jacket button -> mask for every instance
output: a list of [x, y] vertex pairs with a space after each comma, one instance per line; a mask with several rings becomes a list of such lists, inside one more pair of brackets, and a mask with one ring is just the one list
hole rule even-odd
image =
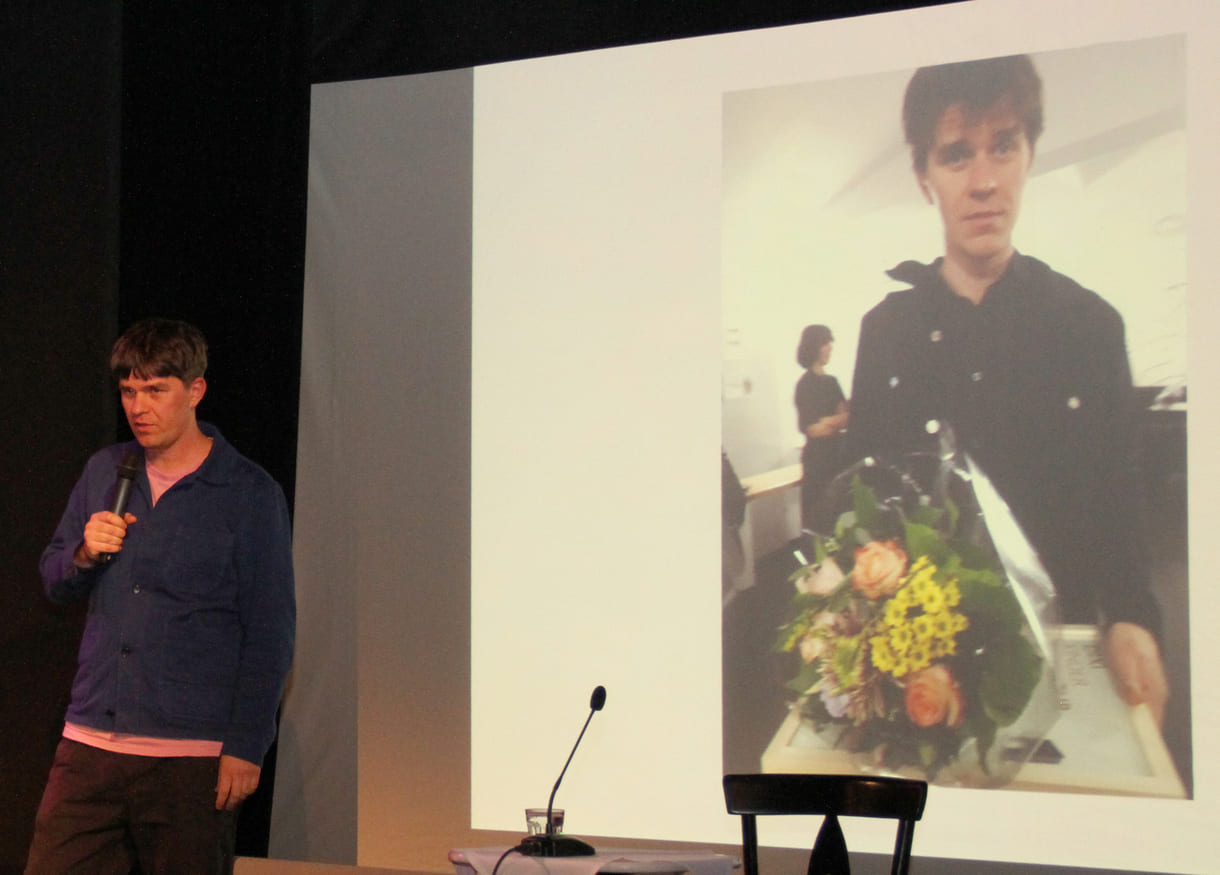
[[133, 650], [129, 646], [123, 645], [120, 650], [120, 654], [125, 657], [129, 656]]

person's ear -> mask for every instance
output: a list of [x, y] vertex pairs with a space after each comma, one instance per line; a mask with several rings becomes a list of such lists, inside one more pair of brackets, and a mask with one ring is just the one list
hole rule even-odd
[[192, 409], [199, 404], [206, 392], [206, 381], [201, 376], [192, 381], [188, 389]]
[[935, 200], [933, 191], [927, 180], [926, 176], [922, 173], [916, 172], [916, 178], [919, 189], [926, 201], [931, 205], [935, 205]]

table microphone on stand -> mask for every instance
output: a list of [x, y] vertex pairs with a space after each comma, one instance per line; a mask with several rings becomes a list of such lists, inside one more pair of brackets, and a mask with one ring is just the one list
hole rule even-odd
[[599, 685], [593, 691], [590, 701], [590, 712], [553, 788], [548, 802], [545, 834], [528, 836], [515, 848], [519, 853], [529, 856], [557, 857], [589, 856], [595, 853], [594, 847], [585, 842], [572, 837], [555, 834], [552, 815], [554, 799], [558, 788], [592, 718], [593, 714], [605, 707], [606, 691], [604, 686]]

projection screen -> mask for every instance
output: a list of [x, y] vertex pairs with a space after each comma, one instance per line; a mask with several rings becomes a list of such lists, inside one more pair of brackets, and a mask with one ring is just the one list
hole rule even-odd
[[[297, 536], [302, 648], [284, 714], [272, 854], [444, 870], [435, 850], [520, 831], [523, 806], [543, 804], [599, 683], [609, 691], [559, 794], [569, 833], [732, 845], [740, 836], [719, 789], [724, 766], [718, 450], [735, 444], [748, 474], [796, 459], [789, 409], [795, 329], [806, 319], [805, 283], [840, 335], [833, 369], [848, 387], [858, 317], [888, 290], [882, 272], [904, 257], [933, 258], [940, 241], [905, 167], [897, 112], [904, 83], [917, 65], [1031, 52], [1047, 86], [1046, 173], [1033, 177], [1016, 244], [1099, 289], [1117, 287], [1137, 383], [1189, 381], [1189, 554], [1182, 543], [1183, 615], [1170, 629], [1184, 661], [1176, 718], [1187, 748], [1186, 798], [933, 787], [915, 851], [925, 857], [1173, 872], [1209, 871], [1217, 760], [1196, 743], [1220, 702], [1199, 671], [1217, 646], [1201, 621], [1218, 609], [1203, 550], [1217, 507], [1215, 464], [1199, 451], [1220, 414], [1214, 392], [1216, 303], [1199, 287], [1217, 238], [1216, 173], [1207, 147], [1216, 137], [1217, 13], [1202, 2], [977, 3], [516, 62], [451, 73], [314, 86]], [[758, 350], [775, 384], [748, 430], [731, 416], [742, 335], [780, 351]], [[1083, 164], [1097, 177], [1114, 168], [1131, 202], [1065, 216]], [[1103, 167], [1088, 143], [1153, 117], [1127, 150], [1153, 149], [1134, 163]], [[321, 797], [338, 792], [357, 821], [316, 839]], [[778, 822], [761, 833], [770, 846], [807, 847], [808, 825]], [[892, 839], [885, 825], [848, 832], [853, 850], [885, 851]], [[796, 167], [790, 186], [809, 197], [754, 197]], [[1150, 200], [1153, 229], [1133, 232], [1124, 223]], [[771, 150], [770, 172], [741, 157], [751, 148]], [[759, 215], [750, 201], [782, 207]]]

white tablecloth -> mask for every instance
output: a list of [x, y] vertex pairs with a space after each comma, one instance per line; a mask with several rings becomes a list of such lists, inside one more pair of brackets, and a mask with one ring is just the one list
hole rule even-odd
[[[733, 857], [708, 851], [670, 851], [599, 848], [594, 856], [557, 858], [524, 856], [518, 853], [510, 853], [500, 865], [497, 875], [625, 875], [666, 875], [670, 873], [690, 872], [694, 875], [729, 875], [738, 863]], [[449, 857], [459, 875], [491, 875], [507, 848], [456, 849], [449, 852]]]

